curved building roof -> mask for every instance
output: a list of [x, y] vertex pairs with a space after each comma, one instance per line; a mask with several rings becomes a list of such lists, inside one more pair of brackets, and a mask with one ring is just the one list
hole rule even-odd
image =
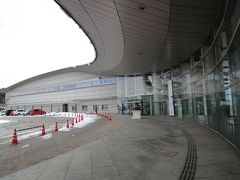
[[216, 22], [219, 18], [224, 4], [224, 0], [203, 0], [199, 1], [193, 0], [150, 0], [146, 1], [142, 0], [55, 0], [84, 30], [94, 44], [97, 54], [96, 60], [89, 66], [80, 66], [76, 69], [83, 71], [106, 75], [117, 75], [154, 72], [161, 71], [179, 63], [184, 60], [197, 50], [206, 39]]
[[90, 39], [95, 48], [96, 54], [96, 60], [89, 65], [85, 65], [63, 69], [36, 76], [13, 85], [5, 90], [7, 91], [34, 80], [64, 72], [81, 71], [101, 75], [122, 75], [141, 74], [161, 71], [175, 65], [184, 60], [197, 50], [206, 39], [212, 29], [220, 17], [224, 4], [224, 0], [202, 0], [200, 1], [192, 0], [97, 0], [56, 0], [54, 1], [79, 25]]

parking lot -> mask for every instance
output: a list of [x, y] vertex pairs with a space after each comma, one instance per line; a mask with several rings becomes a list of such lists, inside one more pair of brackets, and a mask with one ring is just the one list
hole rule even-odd
[[65, 123], [68, 118], [70, 121], [70, 118], [61, 117], [57, 117], [39, 116], [25, 117], [21, 116], [11, 117], [12, 116], [8, 116], [6, 117], [0, 117], [0, 122], [2, 121], [5, 123], [0, 124], [1, 131], [0, 132], [0, 136], [1, 140], [0, 144], [10, 139], [9, 136], [11, 137], [13, 133], [14, 128], [16, 128], [18, 130], [29, 128], [29, 130], [26, 130], [18, 133], [18, 135], [25, 134], [35, 131], [40, 131], [41, 129], [42, 128], [38, 128], [30, 129], [37, 126], [41, 126], [44, 123], [48, 130], [54, 128], [55, 122], [57, 122], [60, 124], [58, 125]]
[[[104, 126], [108, 124], [105, 120], [98, 119], [97, 115], [88, 115], [84, 114], [84, 120], [75, 124], [75, 117], [68, 116], [10, 116], [0, 117], [0, 176], [7, 175], [29, 166], [33, 165], [44, 160], [48, 159], [67, 152], [88, 142], [92, 138], [97, 138], [89, 132], [101, 132], [103, 133], [105, 129]], [[11, 145], [11, 141], [15, 127], [17, 130], [17, 135], [19, 144], [15, 145]], [[46, 134], [45, 136], [41, 136], [42, 127], [41, 126], [43, 123], [45, 126]], [[54, 132], [56, 121], [58, 124], [58, 132]], [[68, 119], [70, 128], [66, 128], [66, 123]], [[74, 128], [70, 126], [72, 126], [72, 121], [74, 118]], [[104, 127], [98, 131], [98, 127]]]

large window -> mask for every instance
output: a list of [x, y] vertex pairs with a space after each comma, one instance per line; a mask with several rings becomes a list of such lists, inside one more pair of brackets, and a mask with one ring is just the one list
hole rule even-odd
[[87, 111], [88, 110], [88, 106], [86, 105], [82, 105], [82, 111]]
[[108, 105], [104, 104], [106, 105], [102, 105], [102, 110], [108, 110]]
[[[240, 120], [240, 28], [239, 24], [240, 16], [239, 9], [240, 5], [239, 0], [235, 7], [237, 12], [227, 17], [215, 37], [216, 41], [208, 42], [202, 46], [202, 48], [192, 55], [186, 62], [181, 64], [177, 67], [172, 69], [171, 77], [174, 82], [173, 87], [175, 111], [176, 117], [192, 119], [217, 131], [220, 133], [239, 149], [240, 149], [240, 126], [239, 128]], [[165, 105], [160, 103], [159, 105], [155, 103], [157, 108], [159, 108], [160, 114], [168, 114], [168, 104], [165, 109]], [[160, 97], [162, 102], [164, 102], [164, 98]], [[235, 11], [231, 10], [230, 14]]]

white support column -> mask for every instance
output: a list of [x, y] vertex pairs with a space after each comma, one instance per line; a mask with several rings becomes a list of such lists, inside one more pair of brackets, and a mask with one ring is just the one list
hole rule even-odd
[[153, 102], [154, 114], [156, 115], [160, 115], [160, 109], [159, 105], [160, 97], [160, 88], [159, 86], [160, 80], [159, 76], [155, 73], [153, 73], [152, 75], [152, 79], [153, 95]]
[[168, 80], [168, 97], [169, 101], [168, 105], [169, 109], [169, 114], [170, 116], [174, 116], [175, 115], [174, 111], [173, 96], [173, 95], [172, 80]]
[[124, 78], [124, 86], [125, 92], [124, 97], [128, 97], [128, 92], [127, 94], [128, 90], [127, 92], [128, 87], [127, 80], [128, 80], [126, 76]]

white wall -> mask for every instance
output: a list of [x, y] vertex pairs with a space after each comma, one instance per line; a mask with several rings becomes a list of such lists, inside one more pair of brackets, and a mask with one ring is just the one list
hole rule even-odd
[[21, 108], [26, 109], [37, 108], [41, 108], [48, 112], [56, 112], [63, 111], [63, 104], [68, 104], [68, 110], [72, 112], [72, 106], [77, 105], [77, 111], [82, 113], [82, 105], [89, 105], [89, 111], [93, 111], [93, 105], [99, 105], [101, 111], [101, 109], [103, 104], [108, 104], [109, 109], [107, 111], [114, 113], [118, 112], [117, 111], [117, 84], [113, 84], [90, 87], [68, 90], [51, 92], [34, 94], [23, 95], [15, 96], [10, 96], [11, 93], [34, 88], [39, 87], [46, 87], [48, 86], [75, 82], [84, 80], [97, 79], [97, 76], [95, 75], [83, 73], [66, 73], [57, 75], [45, 78], [28, 83], [20, 87], [18, 87], [6, 93], [6, 104], [8, 109], [12, 108], [13, 109]]
[[54, 85], [56, 85], [68, 83], [80, 81], [91, 79], [95, 79], [99, 77], [98, 76], [93, 74], [84, 73], [80, 72], [68, 72], [70, 73], [65, 73], [59, 74], [44, 78], [34, 81], [28, 83], [22, 86], [16, 88], [10, 91], [13, 92], [20, 91], [28, 89], [31, 89], [39, 87], [44, 87]]
[[48, 103], [46, 104], [65, 102], [70, 102], [76, 100], [100, 99], [112, 97], [116, 97], [117, 95], [117, 86], [116, 84], [112, 84], [110, 85], [106, 85], [93, 87], [77, 89], [72, 90], [60, 91], [55, 92], [43, 93], [27, 95], [9, 97], [5, 100], [7, 105], [18, 104], [39, 104]]

